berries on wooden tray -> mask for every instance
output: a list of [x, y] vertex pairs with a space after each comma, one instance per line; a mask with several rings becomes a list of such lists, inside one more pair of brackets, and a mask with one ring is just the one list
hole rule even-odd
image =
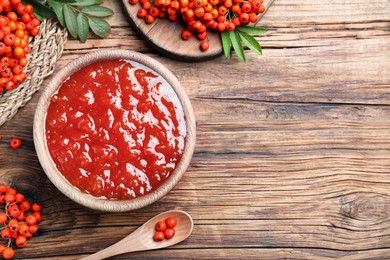
[[207, 28], [220, 32], [229, 31], [234, 31], [238, 26], [256, 22], [259, 14], [264, 12], [263, 0], [153, 0], [128, 0], [131, 5], [141, 4], [141, 6], [137, 13], [138, 17], [144, 19], [147, 24], [154, 23], [157, 18], [167, 18], [172, 21], [177, 21], [180, 17], [186, 24], [186, 29], [182, 31], [181, 38], [184, 40], [189, 40], [193, 34], [196, 34], [200, 42], [201, 40], [200, 49], [206, 52], [209, 48], [209, 44], [207, 40], [208, 33]]

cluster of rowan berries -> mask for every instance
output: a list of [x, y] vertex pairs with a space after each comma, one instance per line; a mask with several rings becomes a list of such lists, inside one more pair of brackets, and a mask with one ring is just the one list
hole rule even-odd
[[30, 53], [29, 36], [34, 36], [38, 35], [40, 22], [35, 16], [33, 12], [33, 6], [30, 4], [25, 5], [19, 0], [0, 0], [0, 77], [0, 93], [6, 90], [11, 90], [17, 88], [27, 77], [24, 68], [27, 64], [26, 55]]
[[144, 18], [146, 23], [153, 23], [157, 17], [162, 18], [168, 17], [170, 21], [177, 21], [180, 17], [187, 24], [185, 29], [181, 35], [183, 40], [189, 40], [194, 33], [201, 42], [200, 47], [202, 51], [208, 50], [209, 46], [207, 39], [207, 28], [221, 32], [226, 31], [233, 31], [238, 26], [256, 22], [259, 14], [265, 11], [263, 4], [263, 0], [153, 0], [129, 0], [129, 3], [133, 5], [140, 3], [142, 7], [139, 9], [137, 14], [139, 18]]
[[14, 244], [19, 248], [24, 248], [27, 244], [27, 239], [32, 237], [38, 230], [38, 222], [42, 221], [41, 210], [42, 206], [36, 203], [32, 204], [26, 200], [24, 195], [18, 192], [14, 189], [1, 184], [0, 185], [0, 205], [4, 205], [5, 212], [0, 212], [0, 222], [1, 238], [7, 241], [7, 244], [0, 243], [0, 254], [6, 259], [11, 259], [15, 253], [12, 244]]

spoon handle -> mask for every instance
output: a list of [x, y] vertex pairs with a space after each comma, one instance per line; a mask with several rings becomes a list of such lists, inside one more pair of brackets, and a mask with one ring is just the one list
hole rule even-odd
[[142, 241], [142, 237], [140, 237], [140, 233], [142, 232], [143, 228], [143, 226], [142, 226], [136, 230], [131, 234], [114, 244], [104, 249], [93, 254], [80, 259], [81, 260], [96, 260], [105, 259], [109, 257], [121, 254], [133, 252], [137, 251], [141, 251], [146, 249], [143, 242]]

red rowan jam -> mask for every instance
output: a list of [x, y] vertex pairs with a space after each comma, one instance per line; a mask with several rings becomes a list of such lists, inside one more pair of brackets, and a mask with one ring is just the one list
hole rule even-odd
[[46, 137], [50, 154], [57, 168], [70, 183], [84, 192], [97, 197], [122, 200], [135, 198], [145, 195], [158, 188], [171, 174], [180, 160], [184, 149], [186, 130], [183, 109], [179, 100], [174, 91], [164, 78], [160, 76], [154, 71], [136, 62], [121, 60], [111, 60], [93, 63], [77, 71], [64, 82], [57, 92], [53, 94], [46, 118]]

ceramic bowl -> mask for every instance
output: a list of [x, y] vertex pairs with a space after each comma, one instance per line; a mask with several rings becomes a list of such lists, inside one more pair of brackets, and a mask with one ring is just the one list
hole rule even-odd
[[[157, 61], [145, 55], [136, 52], [124, 50], [104, 50], [91, 53], [83, 56], [71, 62], [64, 68], [57, 72], [40, 97], [36, 110], [34, 121], [34, 143], [39, 160], [44, 171], [53, 184], [64, 194], [75, 202], [90, 208], [103, 211], [118, 212], [128, 211], [144, 207], [158, 200], [168, 193], [179, 181], [185, 172], [191, 160], [193, 154], [195, 143], [195, 119], [192, 107], [188, 98], [176, 77], [163, 65]], [[182, 105], [184, 112], [186, 123], [186, 132], [185, 147], [180, 161], [176, 166], [170, 177], [165, 180], [159, 188], [146, 195], [129, 200], [113, 200], [98, 198], [90, 195], [81, 191], [75, 187], [60, 173], [52, 159], [49, 152], [45, 134], [45, 125], [47, 110], [50, 104], [51, 97], [68, 77], [81, 68], [94, 62], [111, 59], [124, 59], [137, 62], [153, 70], [167, 81], [174, 90]]]

